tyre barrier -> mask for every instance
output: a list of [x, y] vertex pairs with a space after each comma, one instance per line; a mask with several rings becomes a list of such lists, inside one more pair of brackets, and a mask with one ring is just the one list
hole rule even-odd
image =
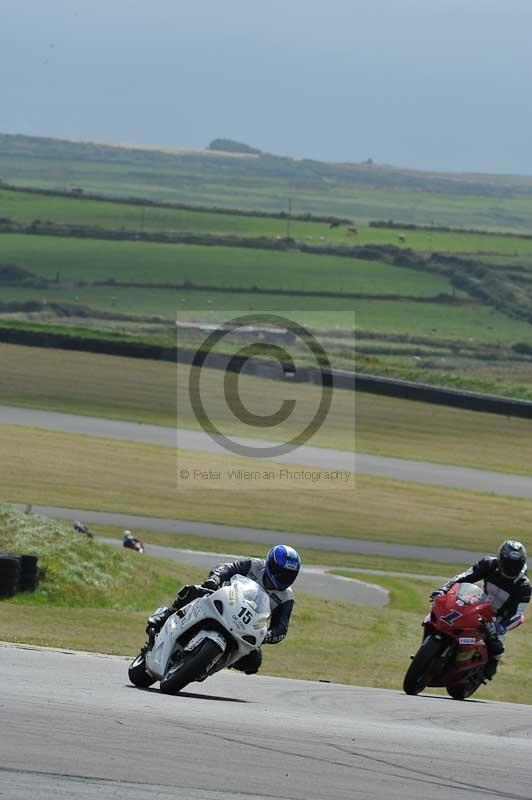
[[4, 552], [0, 552], [0, 598], [12, 597], [18, 592], [35, 591], [38, 585], [40, 578], [40, 571], [38, 565], [38, 557], [31, 554], [21, 554]]

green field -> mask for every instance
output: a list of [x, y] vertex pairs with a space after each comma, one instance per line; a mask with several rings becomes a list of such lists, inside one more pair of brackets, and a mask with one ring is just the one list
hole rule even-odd
[[407, 247], [424, 252], [446, 252], [468, 255], [482, 255], [493, 259], [518, 258], [532, 258], [532, 239], [467, 233], [377, 228], [358, 224], [354, 234], [346, 224], [331, 228], [329, 224], [310, 221], [291, 220], [218, 213], [189, 209], [171, 209], [145, 205], [130, 205], [118, 202], [108, 202], [76, 197], [46, 196], [29, 192], [17, 192], [0, 188], [0, 217], [6, 217], [18, 222], [29, 223], [39, 220], [69, 225], [96, 226], [106, 229], [139, 231], [157, 233], [188, 233], [230, 235], [246, 237], [283, 237], [289, 234], [294, 240], [323, 244], [338, 243], [354, 245], [379, 244], [392, 244], [403, 248]]
[[181, 284], [187, 281], [199, 286], [247, 288], [256, 287], [295, 291], [321, 291], [428, 296], [452, 290], [446, 277], [376, 262], [329, 256], [238, 248], [167, 244], [118, 242], [57, 237], [10, 234], [0, 234], [0, 263], [16, 264], [51, 280], [86, 282], [102, 281], [131, 282], [154, 284]]
[[[416, 230], [359, 226], [354, 233], [344, 224], [331, 228], [325, 223], [290, 221], [290, 232], [298, 242], [292, 250], [272, 249], [229, 247], [220, 242], [207, 246], [89, 238], [98, 235], [96, 227], [167, 233], [191, 230], [200, 234], [257, 235], [279, 237], [288, 232], [286, 220], [193, 210], [165, 209], [86, 199], [75, 196], [50, 197], [26, 191], [17, 192], [0, 187], [0, 210], [22, 223], [35, 220], [85, 225], [84, 237], [39, 235], [28, 233], [0, 233], [0, 315], [8, 324], [57, 326], [56, 330], [80, 338], [124, 336], [148, 343], [174, 344], [173, 321], [217, 322], [236, 312], [276, 312], [299, 321], [314, 330], [327, 333], [326, 347], [333, 366], [353, 370], [353, 347], [334, 333], [357, 327], [357, 346], [354, 365], [359, 371], [422, 382], [524, 398], [532, 398], [532, 239], [461, 231]], [[470, 201], [475, 185], [491, 197], [495, 191], [522, 201], [532, 189], [530, 182], [463, 176], [456, 184], [440, 176], [414, 175], [407, 182], [410, 189], [447, 192], [455, 200]], [[396, 247], [379, 251], [379, 261], [304, 251], [303, 244], [317, 246], [342, 243]], [[130, 156], [141, 169], [154, 164], [161, 154], [124, 153], [93, 147], [90, 162], [94, 168], [101, 157], [110, 168], [122, 166]], [[399, 192], [400, 174], [369, 173], [367, 169], [359, 174], [363, 186], [374, 191]], [[240, 169], [245, 173], [253, 159], [204, 156], [207, 170]], [[196, 334], [179, 341], [190, 348], [200, 344]], [[168, 167], [177, 156], [164, 153], [160, 162]], [[28, 271], [10, 277], [5, 265]], [[53, 153], [64, 152], [64, 143], [54, 143]], [[446, 262], [436, 253], [461, 257]], [[11, 144], [0, 136], [0, 152]], [[335, 167], [328, 177], [340, 179]]]
[[[29, 299], [52, 303], [69, 303], [87, 306], [92, 309], [141, 316], [159, 315], [171, 323], [176, 320], [207, 322], [223, 321], [234, 312], [279, 313], [319, 331], [353, 330], [353, 318], [362, 338], [367, 331], [408, 336], [421, 336], [447, 340], [450, 346], [453, 341], [464, 342], [469, 348], [479, 344], [504, 345], [509, 346], [517, 342], [528, 342], [532, 345], [532, 328], [526, 322], [511, 319], [493, 309], [478, 305], [453, 308], [451, 313], [447, 305], [438, 303], [394, 302], [370, 300], [304, 298], [241, 293], [237, 294], [156, 289], [121, 289], [117, 287], [77, 287], [70, 289], [41, 289], [3, 288], [1, 296], [4, 302], [25, 301]], [[355, 312], [343, 315], [337, 312]]]
[[160, 208], [148, 205], [130, 205], [118, 202], [112, 203], [94, 200], [48, 196], [23, 192], [15, 192], [0, 188], [0, 216], [27, 223], [37, 219], [71, 225], [97, 226], [106, 229], [120, 229], [167, 233], [203, 233], [252, 237], [264, 236], [272, 238], [286, 236], [288, 232], [293, 238], [304, 239], [311, 236], [319, 241], [319, 236], [338, 236], [326, 223], [291, 220], [288, 227], [287, 221], [265, 217], [251, 217], [228, 214], [189, 210]]
[[[338, 257], [232, 248], [81, 240], [72, 238], [3, 234], [0, 238], [0, 262], [17, 264], [53, 282], [45, 289], [22, 287], [3, 287], [1, 297], [4, 302], [32, 300], [77, 304], [118, 314], [155, 315], [174, 320], [177, 314], [183, 319], [215, 320], [227, 310], [297, 312], [310, 312], [308, 317], [301, 315], [301, 321], [332, 330], [344, 324], [337, 311], [355, 311], [358, 331], [463, 341], [474, 344], [510, 345], [517, 342], [532, 342], [532, 326], [477, 302], [449, 307], [444, 303], [414, 303], [400, 296], [428, 297], [451, 292], [450, 282], [443, 276], [385, 264]], [[241, 288], [254, 287], [294, 292], [294, 295], [158, 289], [157, 284], [182, 284], [188, 281], [197, 285]], [[395, 301], [308, 297], [296, 294], [303, 288], [307, 291], [324, 291], [399, 295]], [[118, 286], [91, 286], [94, 281], [109, 281], [154, 284], [154, 288], [135, 288]]]

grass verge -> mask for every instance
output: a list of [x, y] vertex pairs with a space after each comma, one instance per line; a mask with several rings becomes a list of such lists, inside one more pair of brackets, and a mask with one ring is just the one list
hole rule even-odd
[[0, 505], [0, 547], [3, 551], [38, 554], [42, 578], [36, 593], [20, 593], [10, 600], [10, 604], [17, 606], [44, 606], [117, 609], [124, 612], [149, 609], [160, 603], [161, 597], [174, 595], [176, 587], [185, 581], [189, 572], [194, 573], [192, 579], [199, 577], [199, 571], [181, 565], [155, 559], [141, 560], [131, 551], [121, 550], [90, 540], [62, 522], [19, 512], [9, 506]]

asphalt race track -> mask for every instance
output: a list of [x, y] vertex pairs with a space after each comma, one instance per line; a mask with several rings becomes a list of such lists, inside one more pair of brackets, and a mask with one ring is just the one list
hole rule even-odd
[[111, 800], [311, 800], [451, 800], [529, 800], [532, 796], [532, 717], [528, 706], [474, 701], [459, 704], [444, 697], [408, 697], [399, 692], [237, 674], [227, 670], [175, 697], [162, 696], [157, 689], [139, 690], [129, 686], [124, 658], [4, 645], [0, 647], [1, 697], [0, 796], [13, 800]]
[[[315, 447], [305, 445], [286, 455], [270, 460], [282, 463], [302, 464], [327, 469], [347, 470], [379, 477], [390, 478], [518, 497], [532, 498], [532, 478], [523, 476], [421, 461], [416, 461]], [[226, 453], [224, 449], [203, 431], [194, 431], [137, 423], [6, 406], [0, 406], [0, 424], [23, 425], [70, 433], [103, 437], [212, 453]], [[265, 441], [232, 437], [239, 444], [261, 448], [273, 443]]]
[[[129, 685], [125, 658], [0, 643], [0, 800], [224, 800], [532, 800], [532, 717], [529, 706], [476, 700], [460, 703], [443, 696], [408, 697], [401, 692], [327, 683], [327, 653], [322, 654], [323, 681], [305, 682], [226, 671], [172, 698], [160, 694], [156, 688], [141, 691]], [[365, 473], [532, 498], [531, 478], [425, 463], [357, 455], [356, 469]], [[106, 437], [175, 445], [176, 430], [30, 410], [0, 407], [0, 424], [20, 424]], [[294, 455], [293, 462], [342, 468], [339, 458], [353, 459], [353, 455], [319, 448], [301, 448]], [[369, 546], [357, 552], [391, 552], [384, 548], [401, 546], [324, 537], [322, 548], [338, 550]], [[467, 554], [435, 548], [407, 548], [409, 558], [425, 558], [429, 550], [431, 560], [459, 561]], [[180, 431], [180, 447], [213, 451], [205, 434]], [[223, 526], [215, 526], [219, 538], [246, 540], [245, 529], [234, 529], [232, 538]], [[50, 515], [87, 519], [75, 510], [47, 509]], [[143, 527], [124, 515], [109, 515], [118, 526]], [[187, 525], [185, 533], [197, 533], [194, 523], [154, 520], [164, 526]], [[254, 542], [283, 533], [256, 530]], [[216, 535], [206, 525], [203, 535]], [[396, 555], [408, 555], [405, 546]]]

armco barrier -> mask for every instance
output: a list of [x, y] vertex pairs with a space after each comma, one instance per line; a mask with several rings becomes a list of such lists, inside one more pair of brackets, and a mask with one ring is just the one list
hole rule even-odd
[[333, 371], [335, 387], [400, 398], [488, 413], [532, 419], [532, 402], [498, 396], [453, 389], [406, 381], [364, 374]]
[[[335, 388], [381, 395], [501, 415], [532, 419], [532, 402], [528, 401], [447, 388], [347, 371], [332, 370], [331, 374]], [[92, 339], [53, 332], [44, 332], [0, 327], [0, 342], [98, 353], [145, 359], [160, 360], [190, 364], [197, 351], [174, 347], [165, 347], [137, 342]], [[232, 369], [271, 379], [321, 384], [320, 370], [314, 368], [301, 368], [295, 374], [283, 371], [278, 364], [258, 359], [233, 359]], [[228, 369], [230, 356], [211, 352], [206, 361], [206, 366], [217, 369]]]

